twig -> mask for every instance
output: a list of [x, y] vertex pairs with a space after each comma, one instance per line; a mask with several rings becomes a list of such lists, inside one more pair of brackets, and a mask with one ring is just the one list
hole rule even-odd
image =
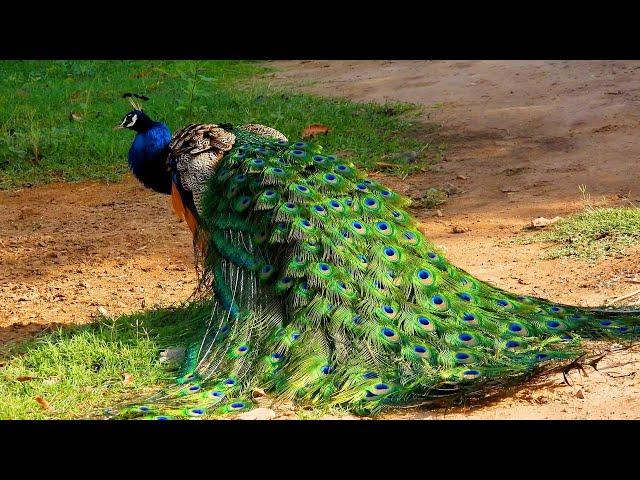
[[613, 298], [615, 299], [610, 300], [610, 303], [615, 303], [626, 299], [634, 296], [640, 294], [640, 289], [639, 289], [627, 294], [623, 295], [619, 297]]

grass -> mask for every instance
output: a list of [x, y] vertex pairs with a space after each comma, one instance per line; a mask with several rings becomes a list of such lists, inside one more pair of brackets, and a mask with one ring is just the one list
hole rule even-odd
[[[153, 310], [112, 320], [104, 318], [90, 325], [63, 329], [42, 335], [33, 340], [16, 344], [0, 355], [0, 419], [68, 419], [88, 417], [100, 417], [104, 409], [155, 391], [170, 378], [171, 373], [165, 364], [159, 362], [159, 350], [172, 344], [184, 329], [186, 318], [206, 311], [206, 304], [189, 305], [187, 313], [177, 318], [171, 315], [174, 309]], [[37, 401], [38, 396], [48, 402], [52, 410], [45, 409]]]
[[558, 221], [550, 230], [541, 232], [535, 236], [535, 241], [550, 242], [554, 245], [547, 254], [547, 258], [556, 258], [570, 256], [587, 259], [598, 259], [606, 255], [624, 254], [627, 247], [640, 243], [640, 209], [635, 207], [611, 208], [598, 208], [588, 207], [585, 211]]
[[165, 122], [174, 130], [192, 122], [264, 123], [280, 130], [292, 139], [299, 136], [306, 125], [319, 122], [330, 127], [330, 134], [318, 139], [325, 149], [349, 158], [367, 168], [373, 168], [377, 160], [408, 151], [421, 151], [420, 162], [428, 161], [432, 148], [415, 138], [412, 114], [417, 112], [417, 107], [407, 104], [359, 104], [340, 99], [329, 99], [313, 95], [296, 93], [272, 86], [269, 81], [270, 68], [259, 62], [233, 61], [1, 61], [0, 69], [0, 189], [30, 186], [53, 181], [76, 181], [87, 179], [116, 181], [127, 171], [126, 155], [132, 139], [131, 132], [113, 131], [114, 127], [131, 107], [121, 96], [126, 92], [140, 93], [150, 97], [144, 108], [152, 118]]

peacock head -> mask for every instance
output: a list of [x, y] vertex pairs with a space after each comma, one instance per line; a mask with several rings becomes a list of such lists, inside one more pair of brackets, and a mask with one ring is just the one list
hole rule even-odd
[[133, 130], [139, 133], [145, 132], [147, 130], [152, 126], [153, 122], [141, 109], [134, 109], [127, 113], [122, 120], [120, 124], [115, 127], [117, 129], [128, 129]]

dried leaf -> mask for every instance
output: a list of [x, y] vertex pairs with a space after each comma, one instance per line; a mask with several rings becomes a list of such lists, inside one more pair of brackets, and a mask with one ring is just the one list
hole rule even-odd
[[125, 372], [124, 374], [123, 372], [123, 379], [122, 383], [125, 385], [130, 383], [132, 381], [133, 377], [131, 374]]
[[70, 120], [79, 122], [82, 121], [83, 117], [80, 113], [76, 112], [72, 112], [70, 115]]
[[38, 377], [30, 376], [19, 376], [15, 378], [17, 381], [22, 382], [30, 381], [35, 379]]
[[40, 396], [36, 396], [34, 399], [41, 407], [43, 409], [49, 411], [53, 411], [53, 409], [47, 400]]
[[257, 398], [262, 397], [266, 395], [266, 392], [262, 389], [258, 388], [254, 388], [252, 391], [252, 398]]
[[304, 140], [313, 138], [319, 135], [326, 134], [330, 131], [329, 127], [321, 124], [310, 124], [303, 129], [302, 135], [302, 139]]

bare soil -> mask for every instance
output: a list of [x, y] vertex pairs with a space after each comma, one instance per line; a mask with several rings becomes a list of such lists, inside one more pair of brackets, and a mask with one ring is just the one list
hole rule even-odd
[[[640, 116], [640, 61], [293, 61], [272, 63], [279, 68], [272, 82], [323, 95], [339, 95], [358, 101], [404, 101], [425, 105], [415, 134], [447, 145], [445, 160], [405, 179], [373, 174], [400, 192], [415, 198], [434, 186], [454, 192], [438, 210], [416, 209], [413, 213], [424, 223], [428, 236], [447, 252], [448, 259], [478, 277], [515, 292], [549, 298], [561, 303], [596, 306], [639, 289], [631, 280], [640, 278], [640, 248], [631, 248], [626, 255], [598, 260], [563, 259], [544, 260], [545, 244], [523, 244], [515, 240], [531, 234], [523, 230], [533, 218], [563, 216], [585, 208], [577, 185], [585, 184], [594, 202], [617, 207], [640, 200], [640, 174], [636, 166], [640, 151], [637, 129]], [[113, 315], [155, 305], [165, 305], [188, 298], [195, 285], [191, 240], [186, 226], [174, 219], [167, 198], [141, 188], [131, 177], [119, 184], [60, 184], [0, 194], [0, 345], [56, 324], [89, 322], [100, 306]], [[640, 418], [640, 353], [635, 349], [610, 353], [598, 365], [599, 372], [586, 366], [587, 378], [573, 370], [566, 385], [561, 374], [533, 381], [488, 403], [450, 410], [406, 409], [387, 414], [387, 418], [521, 419]], [[433, 123], [442, 125], [434, 135]], [[626, 302], [639, 300], [631, 295]]]

